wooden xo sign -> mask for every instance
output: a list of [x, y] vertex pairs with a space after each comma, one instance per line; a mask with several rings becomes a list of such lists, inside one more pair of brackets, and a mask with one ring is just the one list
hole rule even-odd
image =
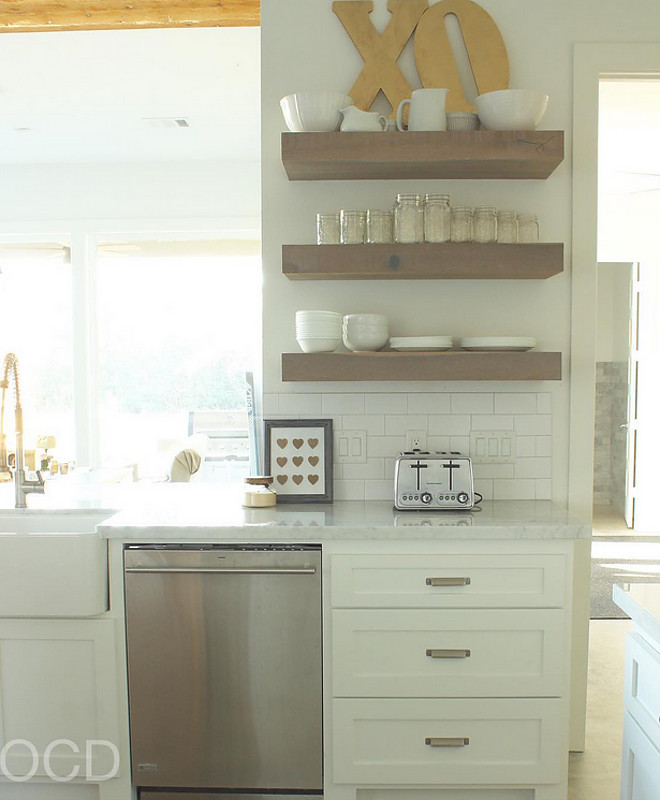
[[387, 7], [392, 16], [382, 35], [374, 28], [369, 15], [373, 8], [373, 0], [334, 0], [333, 9], [365, 61], [363, 69], [349, 93], [357, 107], [369, 110], [381, 88], [395, 112], [401, 100], [411, 97], [412, 88], [397, 65], [397, 60], [410, 37], [415, 33], [414, 46], [415, 63], [423, 88], [448, 88], [447, 111], [470, 111], [475, 110], [465, 97], [447, 33], [446, 15], [456, 15], [479, 94], [509, 87], [509, 64], [504, 41], [494, 21], [484, 9], [470, 0], [443, 0], [429, 7], [428, 0], [388, 0]]

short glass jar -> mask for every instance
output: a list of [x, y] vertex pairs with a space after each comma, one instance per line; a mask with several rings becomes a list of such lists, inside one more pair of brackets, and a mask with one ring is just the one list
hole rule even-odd
[[472, 225], [473, 215], [472, 208], [458, 206], [451, 209], [451, 242], [468, 242], [472, 241]]
[[266, 508], [276, 506], [276, 495], [270, 488], [273, 482], [273, 476], [251, 476], [244, 479], [245, 486], [243, 506], [247, 508]]
[[517, 220], [518, 226], [518, 243], [535, 243], [539, 242], [539, 226], [536, 214], [525, 213], [518, 214]]
[[424, 240], [427, 242], [432, 242], [436, 243], [449, 241], [451, 234], [451, 219], [450, 196], [446, 194], [426, 194], [424, 201]]
[[340, 244], [340, 213], [326, 214], [318, 213], [316, 218], [317, 244], [321, 245]]
[[517, 243], [518, 237], [516, 215], [515, 211], [505, 210], [497, 212], [497, 243]]
[[473, 225], [473, 241], [480, 243], [493, 243], [497, 241], [497, 213], [495, 207], [479, 207], [474, 210]]
[[365, 242], [366, 224], [366, 212], [362, 211], [354, 211], [340, 210], [340, 240], [341, 244], [361, 244]]
[[407, 243], [424, 242], [424, 210], [420, 195], [416, 194], [397, 194], [394, 211], [395, 242], [400, 243]]
[[389, 210], [368, 209], [366, 215], [366, 240], [368, 244], [387, 243], [393, 242], [393, 212]]

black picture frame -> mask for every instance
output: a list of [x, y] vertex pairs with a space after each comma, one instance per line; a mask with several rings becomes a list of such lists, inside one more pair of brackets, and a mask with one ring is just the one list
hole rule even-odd
[[333, 421], [329, 419], [297, 419], [293, 420], [279, 419], [265, 419], [264, 424], [265, 473], [273, 476], [273, 488], [277, 495], [277, 504], [298, 503], [333, 503]]

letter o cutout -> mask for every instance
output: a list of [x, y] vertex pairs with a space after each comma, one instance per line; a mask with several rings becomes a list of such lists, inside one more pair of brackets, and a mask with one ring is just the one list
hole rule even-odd
[[448, 88], [447, 111], [474, 111], [474, 107], [466, 100], [445, 25], [445, 16], [453, 13], [458, 19], [479, 94], [491, 91], [508, 88], [509, 78], [509, 62], [504, 41], [498, 28], [491, 16], [480, 6], [470, 0], [441, 0], [426, 11], [419, 22], [415, 33], [414, 50], [416, 67], [424, 88]]

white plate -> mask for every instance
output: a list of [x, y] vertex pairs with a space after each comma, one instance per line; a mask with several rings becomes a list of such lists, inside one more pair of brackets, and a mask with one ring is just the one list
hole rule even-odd
[[390, 338], [389, 345], [391, 349], [399, 351], [420, 351], [443, 350], [451, 349], [453, 345], [452, 337], [448, 336], [422, 336], [418, 337], [394, 337]]
[[459, 348], [467, 350], [488, 350], [511, 351], [526, 351], [532, 349], [536, 346], [536, 340], [531, 337], [464, 337], [459, 342]]

